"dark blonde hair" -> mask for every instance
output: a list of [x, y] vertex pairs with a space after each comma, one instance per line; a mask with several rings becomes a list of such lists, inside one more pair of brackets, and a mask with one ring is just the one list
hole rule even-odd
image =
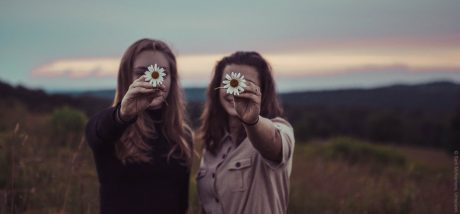
[[205, 148], [212, 153], [216, 152], [220, 145], [219, 142], [223, 137], [227, 128], [228, 122], [228, 115], [222, 106], [219, 99], [219, 90], [213, 90], [221, 85], [223, 71], [227, 65], [235, 64], [240, 65], [246, 65], [255, 68], [259, 75], [261, 85], [260, 88], [262, 93], [261, 102], [261, 110], [260, 115], [267, 118], [282, 117], [283, 115], [283, 110], [281, 107], [277, 97], [275, 84], [272, 74], [271, 67], [267, 61], [257, 52], [247, 52], [239, 51], [218, 61], [214, 69], [213, 76], [211, 81], [207, 89], [207, 98], [201, 118], [201, 125], [199, 131], [199, 137], [204, 143]]
[[[168, 107], [162, 107], [162, 120], [164, 124], [161, 131], [172, 147], [168, 155], [168, 159], [179, 150], [181, 158], [184, 159], [189, 166], [190, 166], [193, 153], [192, 132], [186, 121], [184, 96], [178, 82], [179, 77], [177, 71], [176, 58], [167, 44], [161, 41], [152, 39], [141, 39], [132, 44], [125, 52], [121, 60], [119, 68], [116, 92], [113, 102], [113, 106], [116, 106], [123, 98], [133, 80], [133, 68], [135, 59], [142, 51], [157, 51], [163, 53], [167, 59], [169, 64], [171, 83], [168, 95], [166, 99]], [[156, 135], [153, 121], [147, 112], [143, 112], [138, 115], [136, 122], [125, 131], [116, 146], [117, 156], [123, 163], [130, 162], [148, 162], [152, 160], [148, 153], [152, 150], [151, 146], [145, 143], [146, 139], [151, 138]]]

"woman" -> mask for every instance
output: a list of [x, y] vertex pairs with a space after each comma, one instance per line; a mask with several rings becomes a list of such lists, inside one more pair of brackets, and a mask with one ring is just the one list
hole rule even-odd
[[270, 66], [261, 55], [255, 52], [237, 52], [220, 60], [215, 67], [213, 77], [207, 92], [208, 98], [201, 119], [200, 136], [204, 144], [204, 151], [197, 177], [198, 191], [202, 208], [205, 213], [233, 213], [237, 214], [246, 213], [286, 213], [288, 201], [289, 179], [291, 171], [294, 142], [293, 130], [289, 123], [282, 118], [283, 113], [278, 101]]
[[178, 81], [178, 76], [175, 56], [165, 43], [157, 40], [147, 39], [141, 39], [130, 46], [122, 57], [118, 73], [118, 82], [112, 107], [104, 110], [97, 114], [88, 122], [86, 130], [87, 141], [93, 152], [100, 184], [100, 213], [185, 213], [188, 208], [188, 189], [190, 166], [192, 155], [192, 137], [190, 129], [185, 121], [185, 112], [183, 96]]

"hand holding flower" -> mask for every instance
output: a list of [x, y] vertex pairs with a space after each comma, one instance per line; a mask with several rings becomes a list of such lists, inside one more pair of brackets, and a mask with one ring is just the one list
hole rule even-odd
[[120, 108], [120, 116], [122, 120], [127, 121], [133, 118], [138, 114], [146, 109], [150, 107], [157, 108], [155, 107], [160, 107], [163, 102], [165, 102], [165, 88], [162, 83], [164, 79], [163, 78], [166, 74], [164, 73], [164, 69], [159, 67], [155, 64], [156, 66], [150, 65], [144, 75], [135, 80], [130, 86], [128, 90], [122, 100]]
[[247, 125], [250, 124], [256, 124], [259, 119], [261, 108], [261, 95], [259, 87], [253, 83], [248, 81], [246, 86], [244, 92], [236, 95], [234, 95], [234, 107], [242, 122]]

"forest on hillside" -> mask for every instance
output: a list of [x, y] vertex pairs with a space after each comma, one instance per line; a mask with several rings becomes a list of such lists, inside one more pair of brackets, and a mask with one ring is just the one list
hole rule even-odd
[[[285, 116], [292, 124], [295, 130], [296, 139], [302, 142], [314, 139], [323, 139], [338, 136], [349, 136], [381, 143], [423, 146], [451, 149], [459, 143], [460, 97], [460, 85], [447, 82], [438, 82], [411, 86], [400, 85], [371, 89], [351, 89], [309, 92], [286, 93], [279, 95], [285, 111]], [[78, 94], [48, 94], [41, 90], [31, 90], [21, 86], [14, 87], [5, 83], [0, 82], [1, 101], [5, 104], [12, 103], [19, 103], [32, 112], [52, 112], [56, 107], [69, 106], [84, 112], [87, 117], [91, 117], [94, 113], [110, 106], [112, 102], [113, 90], [87, 92]], [[194, 127], [198, 126], [205, 96], [205, 89], [185, 89], [189, 119]]]

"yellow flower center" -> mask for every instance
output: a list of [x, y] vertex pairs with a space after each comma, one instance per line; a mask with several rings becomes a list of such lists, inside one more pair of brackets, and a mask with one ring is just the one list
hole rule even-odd
[[157, 79], [159, 77], [159, 73], [155, 71], [156, 72], [152, 72], [151, 76], [153, 79]]
[[235, 87], [237, 87], [239, 85], [239, 81], [235, 79], [232, 79], [230, 82], [230, 86]]

